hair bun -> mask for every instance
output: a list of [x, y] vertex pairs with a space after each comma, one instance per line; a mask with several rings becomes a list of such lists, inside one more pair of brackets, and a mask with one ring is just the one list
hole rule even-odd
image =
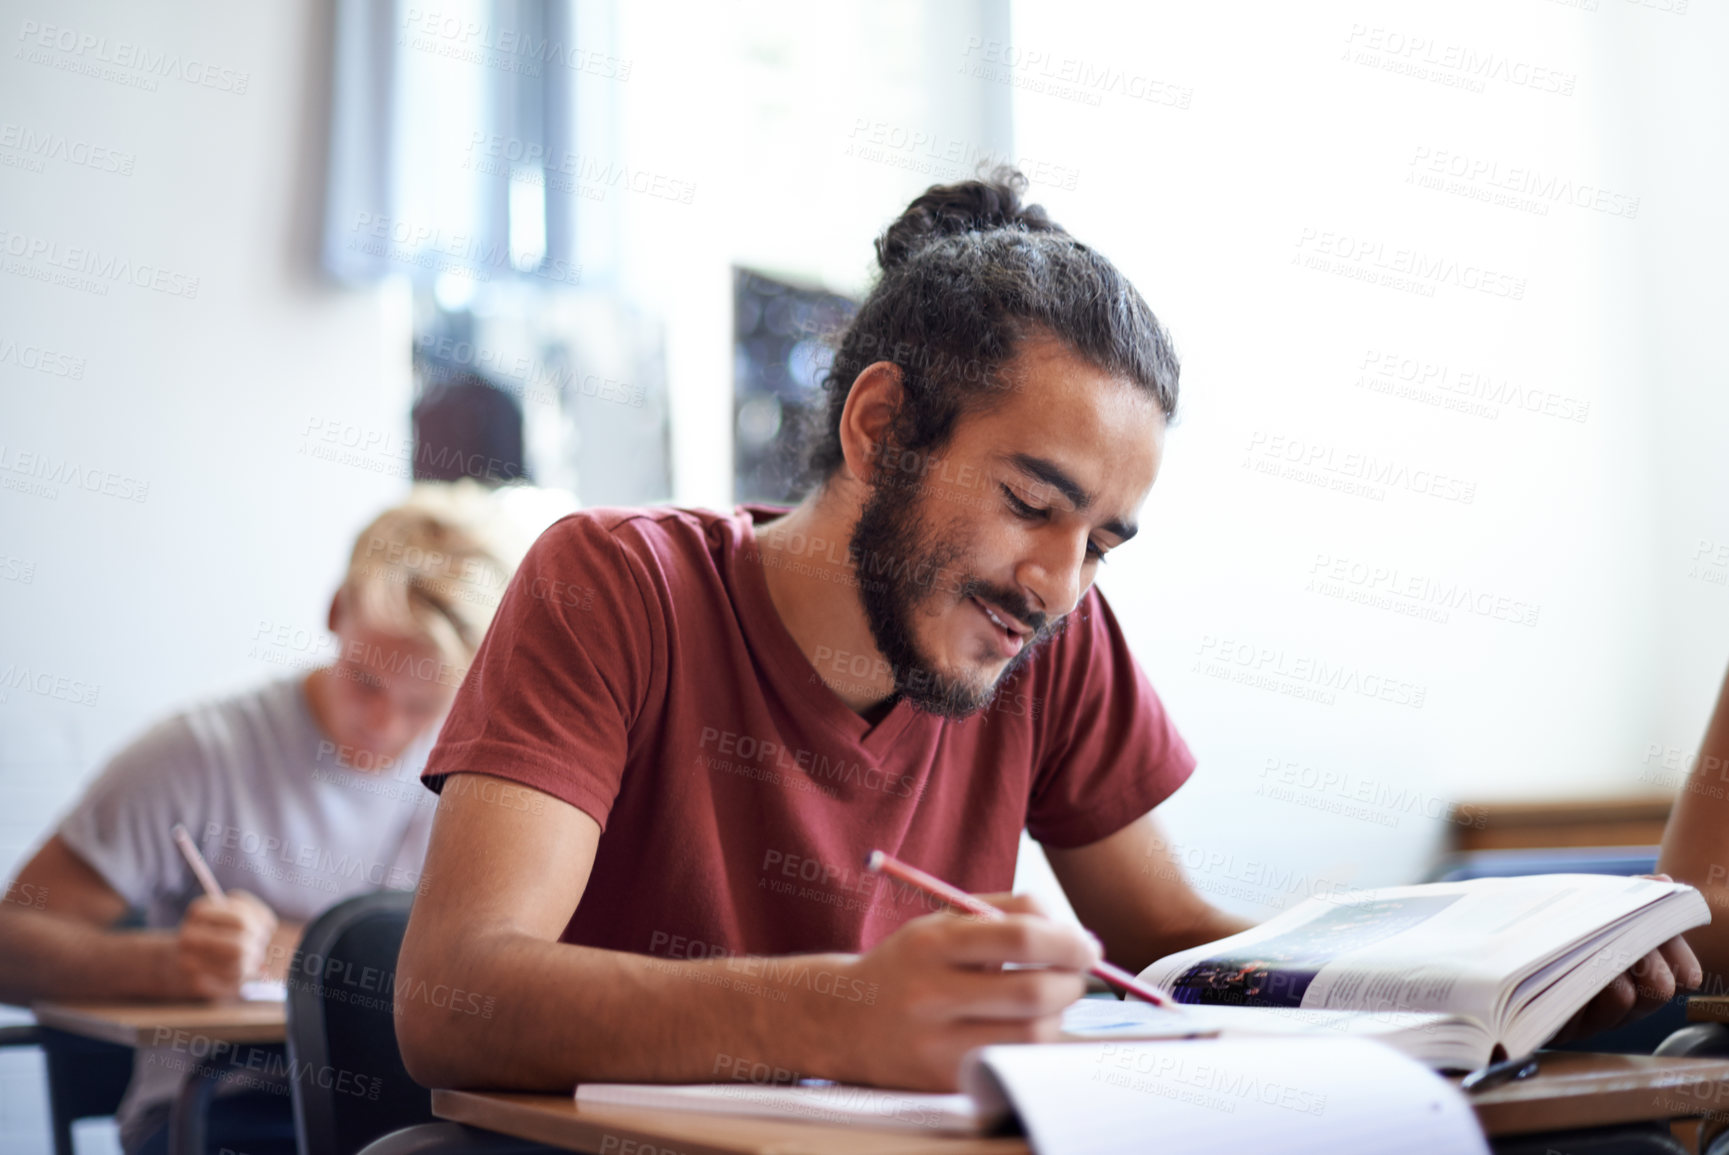
[[1016, 227], [1025, 231], [1063, 233], [1063, 229], [1049, 218], [1040, 204], [1022, 205], [1020, 199], [1029, 181], [1013, 167], [1000, 166], [984, 178], [947, 185], [934, 185], [910, 204], [906, 210], [875, 242], [879, 264], [885, 271], [902, 263], [937, 238], [971, 232]]

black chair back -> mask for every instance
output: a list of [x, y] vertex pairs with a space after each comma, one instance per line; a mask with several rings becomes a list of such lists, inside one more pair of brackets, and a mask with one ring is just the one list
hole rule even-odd
[[324, 911], [305, 929], [287, 980], [287, 1041], [296, 1124], [302, 1155], [352, 1155], [377, 1137], [406, 1126], [432, 1121], [429, 1092], [414, 1082], [405, 1069], [396, 1042], [392, 1007], [397, 960], [412, 901], [410, 892], [383, 891], [348, 899]]

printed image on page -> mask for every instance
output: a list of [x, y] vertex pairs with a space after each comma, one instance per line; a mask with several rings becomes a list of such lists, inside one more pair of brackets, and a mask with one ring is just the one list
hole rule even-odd
[[1199, 960], [1166, 986], [1178, 1003], [1300, 1008], [1309, 987], [1321, 969], [1341, 956], [1401, 934], [1460, 900], [1458, 895], [1425, 895], [1369, 901], [1325, 910], [1315, 917], [1267, 938]]

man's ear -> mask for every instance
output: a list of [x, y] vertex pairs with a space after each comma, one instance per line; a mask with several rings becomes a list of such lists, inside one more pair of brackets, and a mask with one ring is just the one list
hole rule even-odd
[[841, 417], [839, 432], [845, 470], [852, 478], [868, 484], [879, 466], [897, 414], [905, 398], [900, 368], [889, 362], [874, 362], [861, 371], [850, 389]]

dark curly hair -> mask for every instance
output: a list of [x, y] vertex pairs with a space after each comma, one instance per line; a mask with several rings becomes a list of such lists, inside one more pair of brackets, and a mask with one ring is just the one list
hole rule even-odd
[[868, 364], [886, 360], [900, 368], [905, 399], [892, 429], [898, 450], [929, 453], [945, 444], [961, 414], [985, 408], [1004, 395], [1001, 371], [1027, 335], [1046, 330], [1099, 369], [1130, 381], [1156, 399], [1168, 421], [1176, 413], [1179, 365], [1167, 332], [1129, 281], [1106, 258], [1072, 238], [1037, 205], [1020, 204], [1028, 181], [1006, 165], [984, 179], [929, 187], [874, 243], [882, 275], [839, 338], [832, 365], [824, 380], [825, 404], [808, 453], [807, 472], [812, 482], [824, 483], [842, 463], [840, 420], [853, 382]]

